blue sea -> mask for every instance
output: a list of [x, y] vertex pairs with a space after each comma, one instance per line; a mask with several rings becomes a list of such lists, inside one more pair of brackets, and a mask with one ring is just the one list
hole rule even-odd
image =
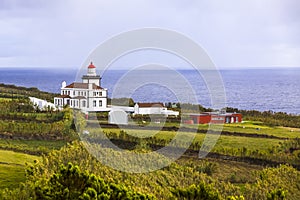
[[[282, 69], [254, 69], [232, 70], [221, 70], [220, 73], [225, 90], [226, 98], [226, 106], [240, 109], [266, 111], [271, 110], [277, 112], [284, 112], [296, 114], [300, 114], [300, 69], [296, 68]], [[191, 95], [196, 96], [197, 102], [206, 107], [211, 107], [211, 97], [204, 79], [199, 74], [192, 70], [178, 70], [177, 73], [181, 75], [188, 84], [184, 84], [175, 77], [169, 76], [169, 72], [155, 71], [146, 70], [131, 74], [126, 82], [117, 83], [128, 72], [123, 70], [110, 70], [101, 73], [102, 77], [101, 86], [108, 89], [109, 96], [120, 97], [125, 96], [127, 89], [135, 88], [131, 96], [136, 102], [179, 102], [176, 93], [184, 94], [183, 102], [188, 102], [192, 99]], [[50, 92], [59, 93], [62, 81], [66, 81], [68, 84], [80, 79], [80, 76], [76, 74], [78, 70], [46, 69], [16, 69], [0, 68], [0, 83], [11, 84], [28, 87], [35, 87], [41, 90]], [[157, 84], [156, 80], [167, 80], [165, 86]], [[124, 91], [116, 93], [120, 95], [115, 95], [114, 91]], [[138, 87], [133, 84], [137, 82]]]

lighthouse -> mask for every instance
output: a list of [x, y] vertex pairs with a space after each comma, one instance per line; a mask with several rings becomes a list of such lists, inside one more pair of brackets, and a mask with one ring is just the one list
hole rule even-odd
[[96, 70], [96, 66], [91, 62], [87, 67], [87, 73], [82, 76], [82, 82], [74, 82], [68, 85], [64, 81], [61, 86], [61, 95], [54, 98], [55, 106], [62, 108], [66, 105], [70, 106], [70, 108], [79, 109], [86, 113], [89, 112], [108, 111], [107, 104], [107, 89], [101, 87], [101, 79], [100, 75], [97, 75]]
[[97, 75], [96, 70], [96, 68], [92, 61], [88, 67], [86, 68], [88, 68], [87, 72], [88, 70], [87, 74], [82, 76], [82, 82], [85, 83], [92, 84], [96, 84], [97, 86], [101, 86], [101, 79], [100, 75]]

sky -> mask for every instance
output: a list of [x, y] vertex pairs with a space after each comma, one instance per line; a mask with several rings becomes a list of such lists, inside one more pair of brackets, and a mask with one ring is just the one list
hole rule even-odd
[[[100, 44], [111, 37], [122, 32], [145, 27], [155, 27], [177, 31], [192, 39], [204, 48], [217, 67], [221, 69], [265, 68], [274, 67], [300, 67], [300, 1], [296, 0], [193, 0], [186, 1], [177, 0], [67, 0], [0, 0], [0, 67], [5, 67], [73, 68], [80, 67], [91, 52]], [[160, 53], [150, 51], [130, 55], [117, 65], [121, 68], [128, 65], [139, 64], [152, 61], [158, 63], [168, 60], [168, 65], [174, 65], [178, 68], [184, 68], [184, 64], [174, 57]]]

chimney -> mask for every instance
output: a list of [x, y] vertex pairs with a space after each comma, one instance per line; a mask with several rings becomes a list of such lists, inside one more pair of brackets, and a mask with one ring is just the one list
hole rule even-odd
[[61, 88], [65, 88], [66, 86], [66, 81], [63, 81], [61, 85]]
[[93, 83], [88, 83], [88, 89], [91, 90], [93, 89]]

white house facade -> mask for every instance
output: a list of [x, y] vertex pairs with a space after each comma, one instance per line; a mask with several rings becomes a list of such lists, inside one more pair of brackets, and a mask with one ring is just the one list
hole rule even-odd
[[72, 108], [79, 109], [85, 112], [104, 111], [108, 111], [107, 104], [107, 89], [101, 87], [101, 76], [96, 74], [96, 68], [91, 61], [89, 67], [88, 65], [88, 70], [87, 74], [82, 76], [82, 82], [75, 82], [67, 85], [65, 81], [62, 83], [60, 96], [54, 97], [54, 103], [56, 107], [61, 108], [68, 105]]

